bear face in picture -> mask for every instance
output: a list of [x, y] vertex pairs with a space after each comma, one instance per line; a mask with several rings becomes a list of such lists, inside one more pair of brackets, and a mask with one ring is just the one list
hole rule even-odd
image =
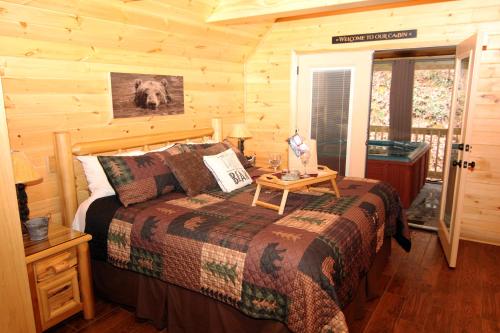
[[162, 79], [160, 82], [151, 80], [145, 81], [138, 79], [135, 82], [135, 96], [134, 101], [136, 106], [145, 109], [156, 110], [162, 105], [166, 105], [172, 101], [172, 99], [168, 91], [168, 83], [166, 79]]

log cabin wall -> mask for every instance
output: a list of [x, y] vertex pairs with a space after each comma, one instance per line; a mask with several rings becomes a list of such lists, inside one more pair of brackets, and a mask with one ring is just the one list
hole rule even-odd
[[[137, 135], [210, 126], [212, 117], [222, 117], [226, 134], [231, 123], [244, 121], [244, 62], [270, 25], [265, 23], [227, 26], [204, 24], [205, 20], [214, 9], [217, 1], [207, 0], [175, 1], [146, 0], [140, 1], [98, 0], [70, 1], [30, 0], [0, 1], [0, 75], [4, 88], [4, 96], [11, 148], [25, 152], [43, 177], [42, 184], [27, 187], [31, 216], [39, 216], [51, 213], [54, 221], [61, 222], [59, 190], [53, 159], [53, 132], [60, 130], [77, 130], [77, 139], [94, 139]], [[184, 95], [185, 111], [183, 115], [126, 119], [113, 119], [109, 80], [109, 72], [184, 75]]]
[[[268, 151], [286, 151], [285, 139], [295, 129], [295, 125], [290, 123], [290, 111], [296, 98], [291, 95], [294, 78], [292, 67], [294, 53], [370, 49], [376, 50], [455, 45], [481, 29], [489, 33], [488, 50], [483, 52], [477, 100], [477, 106], [473, 123], [473, 151], [478, 167], [468, 178], [461, 237], [478, 241], [500, 244], [500, 203], [498, 196], [500, 189], [500, 6], [497, 0], [474, 1], [468, 0], [425, 4], [414, 6], [291, 20], [283, 20], [274, 24], [245, 65], [245, 87], [246, 91], [245, 120], [254, 135], [253, 139], [247, 141], [246, 149], [257, 153], [257, 159], [265, 162]], [[331, 45], [331, 36], [407, 29], [418, 29], [418, 38], [414, 39]]]

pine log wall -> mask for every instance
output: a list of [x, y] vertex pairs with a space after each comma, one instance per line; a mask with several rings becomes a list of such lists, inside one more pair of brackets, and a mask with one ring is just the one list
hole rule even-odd
[[[225, 134], [230, 128], [230, 124], [244, 121], [244, 63], [270, 25], [265, 23], [236, 26], [210, 25], [204, 23], [218, 2], [210, 0], [173, 1], [149, 0], [138, 1], [100, 0], [66, 0], [62, 1], [42, 0], [0, 1], [0, 76], [2, 80], [11, 147], [26, 153], [43, 177], [43, 183], [27, 187], [31, 216], [39, 216], [51, 213], [54, 222], [61, 222], [59, 187], [53, 163], [53, 132], [61, 130], [77, 130], [77, 139], [84, 140], [137, 135], [210, 126], [212, 117], [223, 117]], [[184, 115], [125, 119], [113, 119], [110, 93], [109, 72], [184, 75], [184, 91], [185, 111]]]
[[[473, 124], [473, 151], [477, 165], [476, 170], [468, 176], [461, 237], [500, 245], [500, 129], [500, 3], [496, 0], [475, 1], [470, 0], [426, 4], [415, 6], [292, 20], [285, 20], [275, 23], [245, 65], [245, 87], [246, 91], [245, 120], [255, 137], [246, 144], [247, 151], [256, 151], [258, 159], [265, 160], [269, 151], [286, 151], [285, 139], [295, 129], [295, 125], [290, 123], [290, 110], [295, 100], [291, 93], [293, 86], [292, 65], [293, 53], [325, 51], [345, 51], [359, 49], [372, 49], [376, 50], [455, 45], [481, 29], [489, 33], [488, 48], [482, 55], [476, 111]], [[407, 29], [418, 29], [418, 38], [403, 40], [331, 45], [331, 36]]]

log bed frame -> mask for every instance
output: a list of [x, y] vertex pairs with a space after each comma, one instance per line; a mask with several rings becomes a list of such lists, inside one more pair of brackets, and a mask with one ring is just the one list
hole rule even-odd
[[61, 193], [61, 200], [63, 225], [71, 227], [73, 219], [76, 213], [79, 204], [89, 196], [88, 185], [79, 162], [75, 158], [76, 156], [89, 155], [96, 155], [106, 153], [115, 153], [134, 148], [140, 148], [146, 151], [152, 149], [161, 144], [195, 140], [203, 140], [209, 137], [216, 142], [221, 141], [222, 137], [222, 120], [214, 117], [211, 121], [212, 126], [209, 128], [205, 128], [139, 136], [72, 143], [70, 131], [55, 132], [55, 151], [57, 170]]

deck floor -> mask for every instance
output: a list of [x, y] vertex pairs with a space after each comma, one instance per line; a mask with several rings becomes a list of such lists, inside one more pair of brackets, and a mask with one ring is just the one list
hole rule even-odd
[[442, 183], [437, 183], [427, 182], [422, 188], [410, 207], [406, 211], [408, 222], [418, 226], [432, 227], [437, 229], [438, 225], [440, 209], [440, 200], [442, 188]]
[[[407, 332], [500, 332], [500, 247], [464, 241], [460, 242], [457, 269], [449, 269], [441, 249], [436, 234], [423, 231], [412, 231], [413, 249], [408, 255], [394, 243], [392, 255], [383, 275], [384, 282], [386, 286], [385, 291], [381, 297], [369, 303], [367, 314], [363, 320], [359, 321], [351, 328], [351, 332]], [[117, 305], [98, 299], [96, 306], [96, 319], [86, 322], [79, 313], [50, 330], [51, 333], [83, 332], [88, 333], [112, 333], [123, 332], [138, 333], [159, 332], [151, 324], [136, 321], [132, 312]]]

